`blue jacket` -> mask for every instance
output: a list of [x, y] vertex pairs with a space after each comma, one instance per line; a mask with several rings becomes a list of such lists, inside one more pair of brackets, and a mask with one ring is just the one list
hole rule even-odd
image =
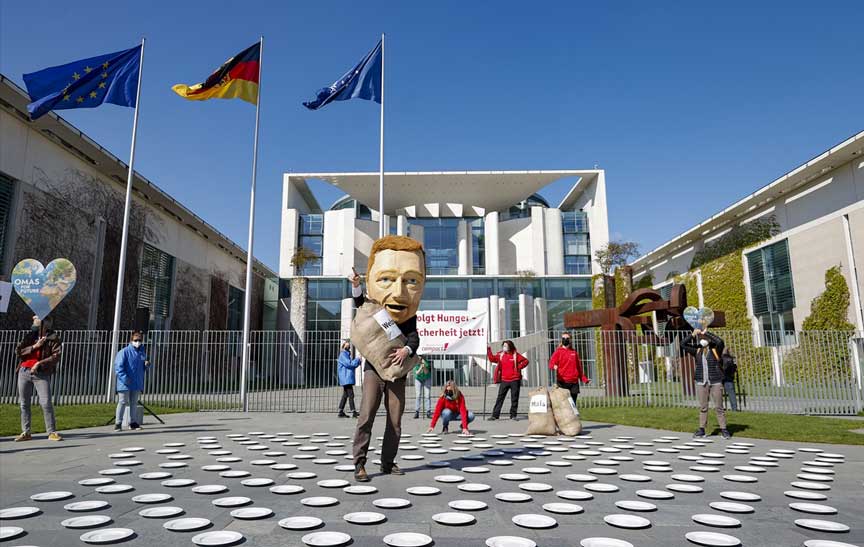
[[144, 385], [146, 352], [143, 346], [137, 349], [130, 344], [118, 352], [115, 362], [114, 368], [117, 379], [116, 391], [143, 391]]
[[355, 369], [360, 365], [361, 361], [359, 357], [352, 360], [350, 357], [350, 353], [346, 350], [342, 350], [338, 358], [338, 378], [340, 386], [355, 384]]

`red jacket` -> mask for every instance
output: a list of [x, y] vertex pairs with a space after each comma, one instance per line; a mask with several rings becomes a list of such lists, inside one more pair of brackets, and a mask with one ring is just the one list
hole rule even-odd
[[584, 383], [588, 383], [589, 379], [584, 374], [580, 358], [578, 352], [574, 349], [560, 346], [554, 352], [549, 362], [549, 368], [552, 369], [556, 366], [558, 367], [558, 378], [563, 381], [569, 383], [577, 383], [581, 380]]
[[462, 429], [467, 429], [468, 425], [467, 414], [467, 409], [464, 395], [460, 393], [458, 401], [452, 401], [443, 396], [439, 398], [435, 408], [430, 427], [434, 428], [441, 414], [445, 408], [450, 410], [455, 413], [459, 413], [461, 416]]
[[491, 353], [491, 348], [487, 348], [487, 358], [490, 362], [499, 364], [494, 371], [493, 378], [494, 383], [518, 381], [522, 379], [521, 372], [529, 363], [528, 359], [517, 352], [511, 353], [502, 352], [495, 354]]

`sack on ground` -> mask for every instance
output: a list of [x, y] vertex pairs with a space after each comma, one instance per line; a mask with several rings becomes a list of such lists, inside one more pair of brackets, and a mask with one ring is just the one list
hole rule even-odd
[[401, 365], [395, 365], [389, 356], [393, 351], [406, 346], [406, 337], [399, 331], [398, 327], [383, 307], [373, 300], [367, 298], [363, 305], [358, 309], [351, 325], [350, 339], [361, 355], [373, 366], [380, 377], [386, 381], [393, 381], [406, 376], [419, 360], [417, 356], [413, 355], [403, 361]]
[[551, 403], [547, 389], [542, 386], [530, 392], [529, 393], [529, 413], [528, 418], [529, 422], [528, 427], [527, 434], [532, 435], [555, 435], [557, 430]]
[[569, 390], [556, 386], [551, 390], [550, 397], [554, 418], [557, 425], [562, 434], [569, 436], [575, 436], [580, 434], [582, 430], [582, 426], [577, 407], [573, 401]]

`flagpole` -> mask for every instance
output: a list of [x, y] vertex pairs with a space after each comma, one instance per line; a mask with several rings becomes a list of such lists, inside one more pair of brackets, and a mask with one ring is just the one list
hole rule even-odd
[[134, 160], [136, 148], [137, 127], [140, 104], [140, 96], [144, 62], [144, 48], [146, 39], [142, 37], [139, 64], [139, 71], [136, 94], [136, 99], [134, 112], [130, 156], [128, 166], [127, 180], [120, 254], [117, 277], [117, 284], [113, 325], [112, 329], [111, 348], [109, 356], [109, 366], [106, 399], [106, 403], [111, 403], [113, 398], [114, 378], [113, 368], [114, 358], [118, 352], [120, 321], [122, 311], [123, 291], [128, 241], [128, 230], [133, 186], [134, 166]]
[[242, 345], [241, 380], [240, 378], [242, 411], [248, 412], [247, 374], [250, 357], [250, 328], [253, 266], [254, 262], [253, 251], [255, 203], [255, 195], [257, 168], [261, 90], [261, 80], [263, 61], [263, 36], [260, 36], [259, 43], [258, 95], [256, 102], [256, 109], [251, 182], [250, 203], [250, 211], [247, 254], [246, 277], [244, 297], [244, 316]]
[[385, 237], [384, 186], [384, 94], [384, 46], [385, 34], [382, 32], [381, 39], [381, 97], [380, 120], [379, 166], [379, 237]]

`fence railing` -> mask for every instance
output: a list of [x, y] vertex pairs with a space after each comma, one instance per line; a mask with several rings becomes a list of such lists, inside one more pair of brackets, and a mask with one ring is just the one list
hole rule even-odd
[[[716, 330], [739, 364], [735, 384], [740, 410], [814, 414], [856, 414], [862, 410], [861, 359], [864, 354], [862, 340], [846, 332], [769, 333], [760, 337], [749, 331]], [[660, 338], [627, 331], [609, 332], [586, 330], [571, 333], [590, 383], [582, 386], [578, 406], [695, 407], [694, 359], [682, 352], [681, 343], [687, 333], [667, 332]], [[145, 339], [148, 356], [154, 366], [146, 376], [144, 403], [201, 410], [240, 410], [241, 331], [150, 331]], [[254, 331], [251, 336], [250, 366], [247, 377], [248, 408], [255, 411], [306, 412], [335, 412], [343, 391], [338, 383], [336, 362], [342, 335], [337, 331], [310, 331], [302, 338], [294, 331]], [[63, 346], [61, 360], [51, 384], [55, 405], [105, 402], [112, 368], [110, 355], [111, 331], [61, 331]], [[483, 356], [426, 355], [432, 366], [432, 404], [447, 380], [456, 380], [476, 413], [490, 412], [498, 390], [492, 382], [492, 367]], [[531, 362], [524, 372], [521, 409], [525, 412], [528, 391], [533, 387], [554, 385], [555, 376], [548, 366], [549, 357], [558, 345], [560, 332], [548, 332], [532, 347], [519, 347], [519, 333], [506, 333]], [[14, 403], [18, 401], [15, 347], [26, 331], [0, 331], [0, 403]], [[414, 412], [416, 395], [413, 377], [408, 377], [407, 412]], [[362, 382], [362, 370], [358, 368], [358, 383]], [[128, 331], [120, 339], [128, 340]]]

